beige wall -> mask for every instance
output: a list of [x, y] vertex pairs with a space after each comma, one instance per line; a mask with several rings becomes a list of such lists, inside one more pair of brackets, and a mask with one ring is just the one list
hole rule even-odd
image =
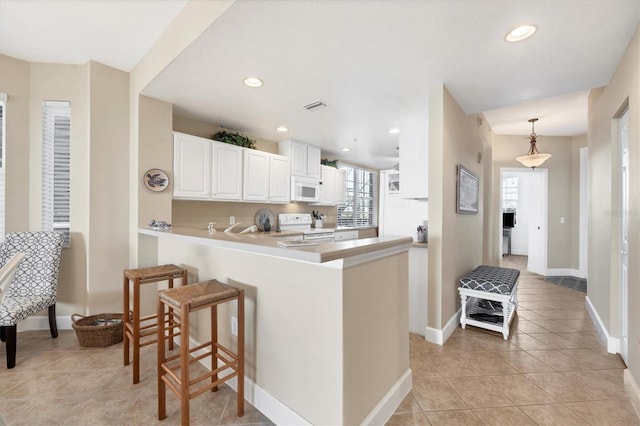
[[[29, 230], [29, 191], [25, 190], [29, 185], [29, 155], [30, 149], [29, 142], [30, 76], [30, 63], [4, 55], [0, 55], [0, 91], [8, 95], [5, 117], [6, 129], [6, 166], [5, 232]], [[13, 184], [20, 181], [20, 185]]]
[[[459, 307], [459, 298], [457, 292], [459, 278], [482, 263], [483, 237], [483, 198], [484, 176], [482, 164], [478, 164], [478, 154], [483, 152], [483, 142], [487, 135], [486, 129], [480, 126], [476, 115], [466, 116], [444, 86], [433, 87], [430, 95], [429, 168], [429, 230], [428, 327], [441, 330], [456, 313]], [[456, 214], [456, 207], [457, 164], [461, 164], [480, 177], [479, 213], [475, 215]]]
[[84, 179], [89, 186], [83, 196], [87, 198], [88, 209], [84, 214], [89, 223], [87, 283], [86, 287], [88, 295], [87, 312], [122, 312], [122, 270], [128, 266], [128, 187], [129, 183], [128, 162], [128, 139], [129, 117], [128, 92], [129, 77], [127, 73], [96, 62], [89, 62], [89, 139], [87, 144], [89, 159], [84, 166], [83, 175], [75, 174], [75, 179]]
[[[587, 134], [583, 135], [572, 137], [571, 148], [571, 174], [570, 178], [571, 214], [569, 220], [571, 248], [571, 255], [570, 262], [571, 268], [580, 269], [579, 259], [581, 238], [580, 231], [580, 150], [588, 145]], [[588, 238], [585, 234], [582, 238]], [[583, 212], [585, 215], [587, 212]]]
[[589, 98], [589, 131], [588, 136], [590, 181], [589, 185], [590, 199], [588, 297], [596, 310], [609, 334], [619, 338], [619, 317], [620, 313], [617, 269], [619, 262], [618, 232], [620, 219], [619, 199], [620, 169], [618, 165], [619, 158], [617, 120], [625, 106], [629, 106], [629, 161], [630, 165], [629, 234], [629, 310], [629, 328], [628, 367], [637, 384], [640, 382], [640, 288], [637, 284], [640, 280], [640, 168], [640, 74], [640, 30], [637, 30], [611, 80], [605, 88], [592, 91]]
[[[579, 163], [573, 164], [577, 155], [579, 159], [579, 141], [584, 142], [584, 137], [574, 144], [574, 138], [568, 137], [552, 137], [544, 136], [544, 121], [539, 121], [537, 130], [538, 138], [538, 149], [542, 152], [547, 152], [553, 154], [551, 158], [545, 162], [541, 168], [548, 169], [548, 211], [547, 248], [548, 252], [546, 268], [578, 268], [578, 259], [577, 254], [573, 254], [573, 247], [577, 248], [572, 239], [574, 229], [578, 224], [578, 218], [574, 209], [573, 200], [579, 193]], [[500, 213], [500, 168], [518, 168], [526, 170], [515, 158], [528, 152], [529, 144], [526, 135], [495, 135], [493, 139], [493, 173], [495, 197], [493, 204], [494, 209], [491, 214], [497, 217]], [[502, 238], [502, 231], [496, 227], [493, 234], [494, 238]], [[561, 224], [561, 217], [565, 217], [565, 223]], [[578, 166], [578, 170], [574, 170], [574, 166]]]

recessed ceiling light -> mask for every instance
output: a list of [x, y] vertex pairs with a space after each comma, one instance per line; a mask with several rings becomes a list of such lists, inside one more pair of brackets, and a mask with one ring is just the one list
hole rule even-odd
[[289, 129], [287, 127], [283, 126], [278, 126], [276, 130], [279, 132], [288, 132]]
[[256, 77], [248, 77], [244, 79], [244, 84], [250, 87], [254, 88], [262, 86], [263, 82], [262, 80]]
[[342, 148], [342, 152], [348, 152], [352, 150], [349, 148]]
[[391, 128], [389, 131], [390, 134], [396, 134], [400, 133], [400, 129], [396, 128]]
[[530, 25], [522, 25], [517, 27], [512, 30], [504, 37], [507, 42], [517, 42], [522, 41], [532, 36], [537, 30], [537, 25]]

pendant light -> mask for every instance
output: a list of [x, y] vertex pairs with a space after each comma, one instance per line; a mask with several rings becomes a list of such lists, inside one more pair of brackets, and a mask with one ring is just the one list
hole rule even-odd
[[542, 165], [547, 159], [551, 157], [551, 154], [541, 153], [540, 154], [536, 146], [536, 134], [534, 131], [534, 124], [539, 118], [532, 118], [527, 121], [532, 123], [532, 132], [529, 137], [530, 141], [530, 147], [529, 152], [525, 155], [517, 157], [516, 160], [523, 164], [524, 166], [529, 167], [533, 169]]

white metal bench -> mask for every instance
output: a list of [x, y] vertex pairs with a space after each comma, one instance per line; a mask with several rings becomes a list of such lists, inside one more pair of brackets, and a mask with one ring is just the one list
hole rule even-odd
[[509, 335], [509, 327], [517, 307], [517, 285], [520, 272], [514, 269], [482, 265], [460, 280], [460, 287], [458, 288], [461, 299], [462, 311], [460, 321], [463, 330], [467, 324], [502, 333], [506, 341]]

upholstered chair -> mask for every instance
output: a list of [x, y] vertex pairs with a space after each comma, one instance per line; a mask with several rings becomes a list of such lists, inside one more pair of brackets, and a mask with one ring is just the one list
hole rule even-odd
[[4, 265], [8, 262], [18, 253], [24, 253], [24, 258], [17, 268], [12, 281], [0, 306], [0, 340], [6, 342], [7, 368], [14, 368], [16, 361], [17, 323], [43, 310], [48, 309], [50, 331], [53, 339], [58, 336], [55, 311], [57, 284], [63, 239], [63, 234], [56, 232], [46, 232], [15, 232], [7, 234], [5, 240], [0, 246], [0, 265]]

